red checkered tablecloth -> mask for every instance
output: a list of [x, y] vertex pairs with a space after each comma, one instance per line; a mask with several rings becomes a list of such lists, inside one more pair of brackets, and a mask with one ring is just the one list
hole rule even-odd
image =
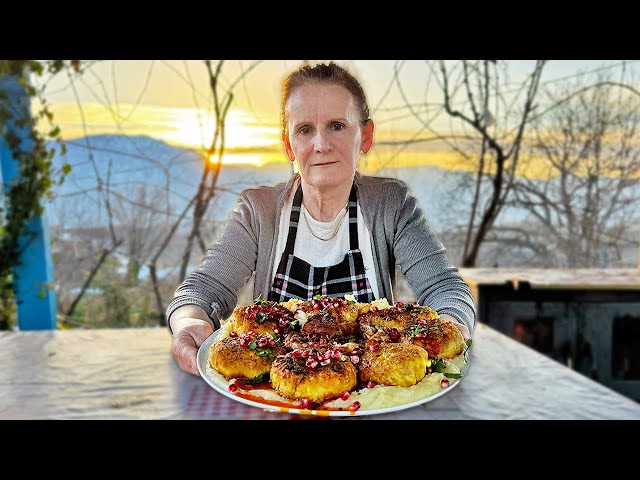
[[285, 420], [308, 419], [319, 419], [315, 416], [312, 416], [269, 411], [233, 400], [217, 392], [204, 382], [194, 383], [188, 395], [186, 405], [184, 411], [185, 418], [192, 419], [217, 419], [264, 420]]

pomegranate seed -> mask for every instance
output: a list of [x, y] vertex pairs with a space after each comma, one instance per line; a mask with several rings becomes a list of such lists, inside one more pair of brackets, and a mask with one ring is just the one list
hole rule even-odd
[[441, 380], [440, 384], [443, 389], [448, 387], [449, 385], [449, 380], [446, 378], [445, 378]]
[[234, 393], [238, 390], [239, 387], [234, 383], [230, 383], [228, 387], [229, 392]]
[[307, 398], [303, 398], [301, 402], [301, 407], [305, 409], [308, 409], [311, 403], [311, 401]]
[[352, 355], [351, 357], [350, 355], [350, 360], [353, 364], [357, 364], [359, 362], [360, 358], [356, 355]]
[[399, 339], [400, 335], [397, 329], [393, 328], [389, 331], [389, 336], [391, 339], [391, 340], [395, 341]]
[[377, 384], [376, 382], [370, 381], [369, 381], [366, 386], [368, 388], [372, 388], [376, 386]]
[[306, 365], [308, 368], [313, 369], [317, 368], [318, 362], [312, 359], [308, 359], [310, 360], [307, 360]]
[[343, 400], [347, 400], [350, 396], [350, 392], [346, 391], [344, 391], [340, 394], [340, 398]]
[[360, 402], [356, 401], [350, 405], [349, 410], [353, 411], [357, 411], [360, 407]]
[[296, 349], [292, 351], [292, 357], [297, 358], [301, 357], [303, 356], [303, 352], [301, 350], [297, 349]]
[[231, 338], [235, 338], [239, 336], [238, 335], [236, 332], [231, 332], [230, 335]]
[[369, 350], [374, 351], [378, 351], [380, 347], [379, 343], [373, 342], [369, 344]]

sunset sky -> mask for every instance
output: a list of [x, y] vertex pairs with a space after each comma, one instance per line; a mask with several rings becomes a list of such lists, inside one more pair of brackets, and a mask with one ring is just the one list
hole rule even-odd
[[[213, 135], [212, 103], [206, 68], [202, 61], [128, 60], [107, 60], [103, 61], [83, 61], [85, 73], [73, 79], [63, 73], [47, 81], [45, 95], [66, 140], [90, 134], [115, 133], [130, 135], [148, 135], [172, 144], [200, 149], [208, 147]], [[440, 142], [424, 141], [390, 157], [384, 142], [400, 142], [412, 138], [427, 138], [453, 130], [457, 127], [448, 116], [438, 112], [439, 90], [434, 73], [423, 60], [335, 60], [351, 71], [363, 83], [376, 127], [376, 146], [367, 160], [372, 163], [406, 166], [414, 164], [432, 164], [445, 165], [455, 161], [451, 150]], [[227, 118], [225, 162], [257, 165], [277, 161], [286, 161], [280, 142], [280, 100], [282, 81], [289, 72], [301, 64], [301, 60], [229, 60], [224, 63], [221, 94], [233, 89], [234, 99]], [[550, 89], [572, 80], [585, 72], [606, 71], [619, 76], [637, 68], [637, 62], [623, 62], [619, 60], [553, 60], [546, 64], [540, 89]], [[506, 92], [515, 94], [534, 65], [533, 60], [511, 61], [509, 65]]]

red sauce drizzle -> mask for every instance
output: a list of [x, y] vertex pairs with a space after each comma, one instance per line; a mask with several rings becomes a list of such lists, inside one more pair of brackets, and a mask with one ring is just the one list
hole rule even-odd
[[[303, 408], [299, 405], [294, 405], [293, 400], [289, 402], [266, 399], [261, 396], [250, 393], [253, 390], [273, 390], [270, 380], [251, 384], [245, 384], [239, 381], [235, 383], [239, 388], [234, 394], [237, 396], [247, 400], [262, 404], [281, 408], [290, 409], [290, 408], [303, 410]], [[335, 411], [348, 411], [349, 407], [330, 407], [320, 404], [311, 404], [310, 407], [304, 410]]]

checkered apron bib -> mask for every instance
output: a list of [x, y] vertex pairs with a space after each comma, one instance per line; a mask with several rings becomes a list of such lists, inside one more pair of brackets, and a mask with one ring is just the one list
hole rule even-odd
[[348, 294], [352, 294], [359, 303], [368, 303], [375, 300], [371, 287], [365, 272], [362, 254], [359, 248], [357, 221], [357, 193], [355, 182], [352, 187], [349, 199], [349, 223], [350, 249], [340, 263], [325, 267], [314, 267], [307, 262], [293, 255], [298, 224], [300, 218], [303, 193], [301, 185], [297, 188], [291, 211], [287, 243], [281, 259], [268, 296], [269, 301], [283, 302], [293, 298], [307, 301], [316, 295], [343, 297]]

